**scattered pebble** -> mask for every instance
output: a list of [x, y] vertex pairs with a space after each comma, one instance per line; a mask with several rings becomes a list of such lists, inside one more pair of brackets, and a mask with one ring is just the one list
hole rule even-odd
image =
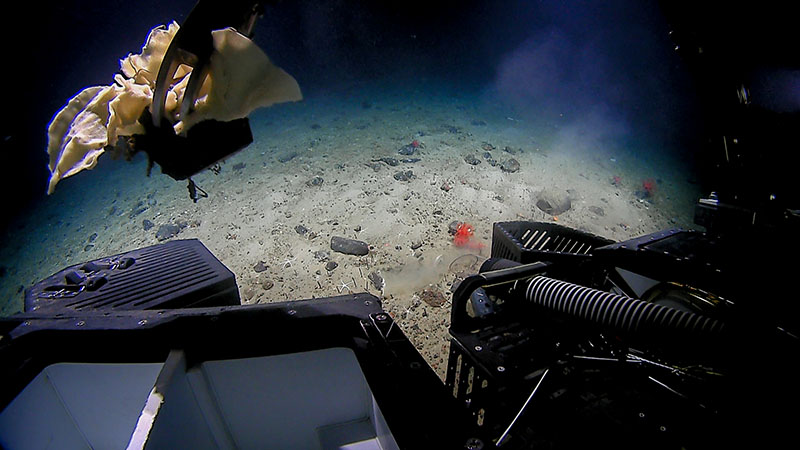
[[177, 225], [169, 224], [164, 224], [159, 227], [156, 233], [156, 238], [160, 241], [164, 241], [174, 237], [183, 229]]
[[424, 289], [420, 294], [419, 292], [419, 296], [427, 305], [434, 307], [440, 307], [445, 304], [447, 300], [445, 296], [441, 291], [434, 289]]
[[410, 156], [416, 153], [417, 149], [421, 147], [421, 144], [416, 141], [413, 141], [413, 142], [405, 145], [398, 149], [398, 153], [405, 156]]
[[448, 228], [448, 233], [451, 235], [455, 235], [458, 229], [458, 227], [463, 223], [459, 221], [453, 221], [449, 223]]
[[375, 272], [371, 272], [367, 277], [369, 280], [377, 290], [383, 290], [385, 287], [385, 281], [384, 279], [379, 273]]
[[381, 162], [385, 163], [390, 166], [395, 166], [399, 165], [399, 161], [397, 158], [389, 157], [383, 157], [378, 159], [372, 160], [374, 162]]
[[337, 263], [334, 261], [329, 261], [326, 265], [325, 267], [328, 272], [332, 271], [338, 267], [338, 263]]
[[512, 173], [516, 172], [520, 170], [520, 164], [515, 158], [511, 158], [501, 163], [501, 170], [507, 173]]
[[467, 164], [473, 165], [477, 165], [481, 163], [481, 160], [474, 155], [470, 154], [466, 156], [465, 155], [464, 159]]
[[415, 178], [415, 176], [411, 170], [407, 170], [405, 171], [400, 171], [396, 172], [393, 176], [394, 179], [398, 181], [410, 181], [410, 180]]
[[259, 261], [253, 268], [254, 271], [258, 273], [264, 272], [264, 271], [268, 270], [269, 266], [263, 261]]
[[265, 290], [269, 290], [274, 286], [274, 282], [270, 279], [266, 279], [261, 282], [261, 287]]
[[300, 224], [295, 227], [295, 231], [299, 234], [302, 235], [306, 235], [309, 231], [306, 227], [301, 224]]
[[562, 214], [571, 208], [571, 200], [568, 192], [553, 188], [549, 188], [539, 193], [536, 205], [540, 210], [550, 215], [556, 216]]
[[320, 186], [323, 184], [324, 180], [323, 178], [319, 176], [315, 176], [315, 177], [308, 181], [306, 183], [307, 186]]
[[369, 245], [365, 242], [338, 236], [333, 236], [331, 239], [331, 250], [341, 253], [350, 255], [361, 256], [369, 254]]
[[144, 231], [147, 231], [153, 227], [154, 227], [154, 223], [151, 221], [147, 219], [144, 219], [143, 222], [142, 221]]

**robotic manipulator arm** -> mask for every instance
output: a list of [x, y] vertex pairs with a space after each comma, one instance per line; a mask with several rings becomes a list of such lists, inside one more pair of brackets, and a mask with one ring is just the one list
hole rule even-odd
[[250, 144], [253, 140], [248, 119], [244, 118], [227, 121], [207, 120], [197, 123], [183, 136], [178, 135], [164, 113], [166, 97], [179, 66], [184, 64], [192, 69], [180, 109], [180, 117], [184, 117], [191, 112], [204, 81], [209, 72], [210, 57], [213, 50], [212, 31], [230, 27], [251, 39], [256, 20], [263, 15], [265, 1], [239, 0], [199, 0], [177, 32], [166, 52], [158, 73], [151, 108], [146, 110], [140, 120], [145, 128], [145, 134], [135, 136], [136, 151], [145, 151], [150, 159], [150, 167], [155, 163], [159, 164], [163, 172], [176, 180], [188, 179], [190, 198], [196, 202], [198, 198], [207, 195], [190, 179], [193, 175], [215, 164]]

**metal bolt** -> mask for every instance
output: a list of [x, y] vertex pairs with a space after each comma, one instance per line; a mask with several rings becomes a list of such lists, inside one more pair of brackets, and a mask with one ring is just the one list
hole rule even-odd
[[369, 306], [371, 305], [371, 301], [368, 300], [364, 302], [365, 306]]
[[288, 311], [289, 316], [290, 315], [294, 315], [296, 314], [296, 310], [292, 310], [294, 309]]
[[142, 326], [146, 324], [147, 322], [147, 320], [145, 319], [143, 319], [138, 322], [138, 325]]
[[646, 415], [642, 412], [639, 413], [639, 418], [644, 418], [645, 416]]
[[85, 325], [85, 321], [81, 320], [76, 323], [76, 326], [83, 326]]
[[659, 427], [659, 430], [663, 432], [666, 431], [666, 427], [662, 425], [662, 426]]
[[505, 367], [503, 366], [497, 366], [497, 371], [499, 372], [503, 372], [505, 371]]
[[482, 351], [482, 346], [478, 345], [477, 345], [474, 347], [475, 351], [479, 351], [478, 352]]
[[380, 313], [376, 315], [375, 318], [377, 321], [383, 322], [388, 320], [388, 316], [387, 315], [383, 313]]

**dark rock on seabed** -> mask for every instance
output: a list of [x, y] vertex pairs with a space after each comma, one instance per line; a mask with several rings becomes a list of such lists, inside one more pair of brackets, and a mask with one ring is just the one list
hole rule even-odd
[[515, 158], [511, 158], [501, 163], [501, 170], [508, 173], [512, 173], [516, 172], [520, 170], [520, 164]]
[[331, 250], [341, 253], [350, 255], [361, 256], [369, 254], [369, 245], [365, 242], [347, 238], [338, 236], [333, 236], [331, 239]]
[[164, 224], [159, 227], [156, 233], [156, 237], [159, 241], [163, 241], [175, 237], [183, 229], [177, 225], [169, 224]]
[[405, 171], [400, 171], [396, 172], [393, 176], [394, 179], [398, 181], [409, 181], [415, 177], [412, 170], [407, 170]]

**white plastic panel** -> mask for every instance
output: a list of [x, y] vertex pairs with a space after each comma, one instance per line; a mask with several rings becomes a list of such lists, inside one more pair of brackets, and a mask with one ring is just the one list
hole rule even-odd
[[125, 448], [141, 410], [163, 364], [81, 364], [61, 363], [48, 366], [16, 397], [0, 415], [0, 444], [3, 448], [26, 449], [56, 448], [67, 449], [90, 448]]

